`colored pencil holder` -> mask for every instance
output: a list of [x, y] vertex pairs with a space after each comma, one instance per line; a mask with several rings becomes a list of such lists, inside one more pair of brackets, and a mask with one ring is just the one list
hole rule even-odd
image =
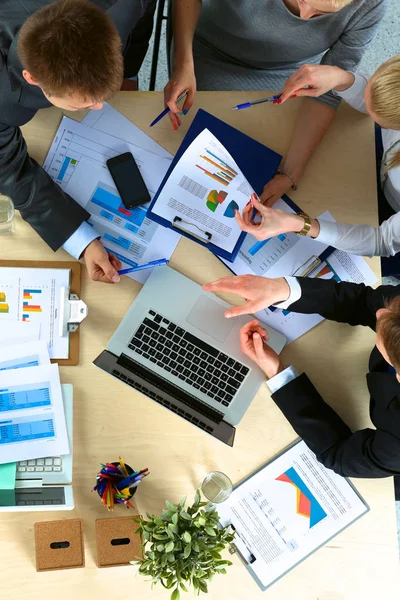
[[[127, 500], [130, 500], [136, 492], [137, 490], [137, 486], [135, 487], [129, 488], [130, 494], [127, 498]], [[125, 463], [125, 466], [129, 476], [131, 474], [135, 471], [134, 470], [131, 466]], [[120, 464], [121, 463], [117, 462], [113, 462], [109, 464], [111, 464], [119, 468]], [[101, 493], [100, 489], [96, 490], [100, 498], [101, 498]], [[96, 483], [98, 483], [98, 480], [96, 480]], [[115, 480], [118, 481], [118, 479]], [[122, 503], [121, 506], [123, 506]]]

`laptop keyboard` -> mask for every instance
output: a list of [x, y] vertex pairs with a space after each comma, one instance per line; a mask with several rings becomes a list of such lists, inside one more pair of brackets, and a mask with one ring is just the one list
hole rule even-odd
[[249, 368], [211, 346], [153, 310], [150, 310], [138, 328], [128, 346], [132, 350], [178, 378], [226, 407], [231, 403], [249, 372]]
[[23, 461], [17, 462], [17, 472], [33, 472], [62, 472], [62, 457], [47, 457], [49, 458], [34, 459]]

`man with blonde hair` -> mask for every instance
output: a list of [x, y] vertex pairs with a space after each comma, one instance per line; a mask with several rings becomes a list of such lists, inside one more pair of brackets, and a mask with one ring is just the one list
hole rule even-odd
[[151, 34], [153, 14], [156, 0], [62, 0], [33, 0], [29, 2], [17, 2], [13, 0], [1, 0], [0, 8], [0, 192], [10, 196], [23, 217], [54, 251], [62, 246], [77, 259], [83, 256], [92, 279], [108, 282], [118, 282], [120, 263], [116, 257], [107, 253], [99, 241], [99, 236], [86, 221], [90, 215], [67, 194], [61, 190], [35, 160], [30, 157], [19, 127], [30, 121], [39, 109], [54, 106], [68, 110], [100, 109], [104, 101], [121, 88], [124, 74], [127, 78], [137, 73], [146, 52], [148, 39]]

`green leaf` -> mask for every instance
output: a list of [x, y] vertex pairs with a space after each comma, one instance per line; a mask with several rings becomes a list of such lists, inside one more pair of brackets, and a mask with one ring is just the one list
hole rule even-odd
[[158, 544], [156, 547], [159, 552], [162, 552], [164, 549], [164, 544]]
[[203, 517], [199, 517], [198, 521], [201, 526], [205, 526], [206, 522], [206, 521]]
[[187, 544], [184, 549], [184, 558], [188, 558], [190, 556], [191, 552], [191, 544]]
[[167, 533], [169, 533], [169, 531], [172, 535], [172, 537], [176, 534], [178, 534], [178, 529], [177, 525], [173, 523], [169, 523], [167, 527]]
[[167, 500], [165, 503], [167, 507], [170, 511], [176, 512], [177, 510], [177, 506], [171, 502]]
[[197, 489], [195, 494], [194, 505], [198, 506], [201, 500], [201, 495], [199, 490]]
[[205, 593], [208, 593], [208, 588], [206, 582], [201, 579], [199, 579], [198, 582], [200, 590]]
[[172, 553], [169, 553], [165, 555], [168, 561], [168, 562], [172, 563], [175, 562], [175, 558], [174, 553], [170, 552]]
[[194, 548], [192, 549], [196, 552], [200, 552], [200, 548], [198, 543], [196, 542], [194, 542], [192, 547]]
[[161, 557], [161, 566], [164, 567], [166, 566], [167, 560], [167, 555], [165, 554], [164, 553]]
[[214, 537], [216, 536], [216, 533], [212, 527], [208, 526], [206, 526], [205, 529], [206, 532], [209, 536]]
[[180, 593], [178, 588], [177, 588], [172, 592], [171, 596], [171, 600], [180, 600]]
[[[168, 539], [168, 535], [166, 534], [159, 534], [153, 533], [152, 536], [154, 539], [163, 541]], [[146, 532], [145, 533], [146, 535]]]
[[220, 554], [214, 550], [211, 550], [210, 553], [212, 557], [218, 560], [222, 559], [221, 554]]
[[184, 507], [186, 502], [187, 496], [183, 497], [179, 503], [179, 506], [182, 510]]
[[189, 532], [187, 531], [185, 531], [182, 536], [183, 540], [187, 543], [190, 543], [192, 539], [192, 538]]
[[181, 580], [180, 585], [181, 589], [186, 592], [188, 592], [188, 590], [186, 586], [184, 585], [182, 581]]
[[178, 513], [177, 512], [172, 515], [172, 524], [177, 525], [179, 517]]
[[168, 553], [172, 552], [174, 548], [174, 543], [173, 541], [169, 541], [165, 546], [165, 552]]
[[192, 521], [192, 517], [185, 511], [181, 511], [180, 515], [183, 519]]

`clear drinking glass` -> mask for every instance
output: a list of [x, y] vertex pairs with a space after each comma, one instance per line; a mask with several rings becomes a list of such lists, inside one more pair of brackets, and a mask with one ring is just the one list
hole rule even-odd
[[13, 228], [14, 206], [12, 200], [7, 196], [0, 194], [0, 233], [12, 232]]
[[212, 472], [207, 475], [202, 483], [201, 490], [205, 497], [211, 502], [216, 503], [220, 503], [226, 500], [232, 492], [233, 487], [231, 481], [228, 476], [221, 472], [215, 471], [217, 472]]

